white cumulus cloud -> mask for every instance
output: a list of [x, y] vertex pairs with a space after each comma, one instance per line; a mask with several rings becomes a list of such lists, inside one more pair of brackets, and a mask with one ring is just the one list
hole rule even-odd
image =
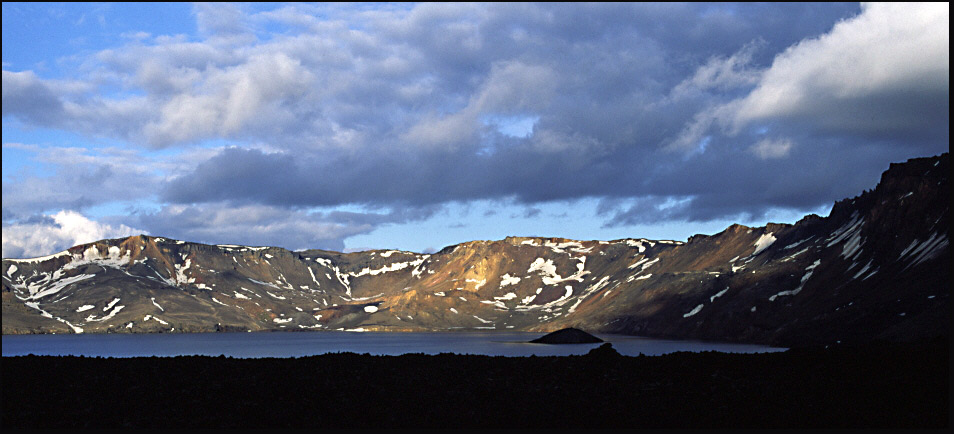
[[40, 222], [24, 223], [17, 223], [3, 226], [2, 233], [2, 257], [7, 258], [25, 258], [49, 255], [76, 245], [111, 238], [116, 238], [142, 234], [147, 232], [124, 225], [113, 226], [93, 221], [79, 213], [71, 210], [63, 210], [52, 215]]
[[949, 3], [874, 3], [864, 5], [860, 15], [836, 24], [830, 32], [819, 37], [802, 41], [778, 55], [755, 89], [738, 103], [733, 122], [736, 127], [755, 121], [776, 118], [806, 119], [810, 124], [829, 129], [872, 130], [917, 129], [921, 123], [933, 119], [918, 109], [947, 106], [949, 87]]

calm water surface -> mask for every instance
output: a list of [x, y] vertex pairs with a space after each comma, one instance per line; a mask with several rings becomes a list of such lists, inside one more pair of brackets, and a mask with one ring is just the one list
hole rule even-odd
[[[241, 358], [282, 357], [297, 357], [339, 352], [379, 355], [398, 355], [410, 353], [438, 354], [447, 353], [504, 356], [549, 356], [585, 354], [600, 344], [547, 345], [527, 343], [543, 333], [506, 332], [405, 333], [321, 331], [315, 332], [154, 334], [2, 335], [2, 356], [35, 355], [63, 355], [117, 357], [200, 355], [213, 356], [222, 355]], [[618, 352], [625, 355], [657, 355], [680, 351], [714, 351], [740, 353], [773, 352], [786, 349], [755, 345], [654, 339], [630, 336], [598, 334], [599, 338], [611, 343]]]

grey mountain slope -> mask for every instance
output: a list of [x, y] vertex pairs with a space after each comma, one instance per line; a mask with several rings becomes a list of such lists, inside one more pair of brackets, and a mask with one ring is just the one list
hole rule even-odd
[[696, 235], [685, 243], [639, 239], [580, 241], [559, 238], [511, 237], [496, 241], [476, 241], [450, 246], [434, 254], [382, 250], [350, 253], [311, 250], [294, 252], [279, 248], [200, 244], [144, 235], [85, 244], [45, 258], [2, 259], [2, 333], [205, 332], [209, 331], [320, 330], [433, 331], [476, 330], [552, 331], [573, 326], [593, 332], [790, 345], [881, 340], [910, 340], [948, 334], [950, 282], [949, 259], [949, 154], [891, 165], [875, 189], [837, 203], [828, 217], [808, 216], [793, 225], [773, 224], [755, 228], [734, 225], [713, 236]]

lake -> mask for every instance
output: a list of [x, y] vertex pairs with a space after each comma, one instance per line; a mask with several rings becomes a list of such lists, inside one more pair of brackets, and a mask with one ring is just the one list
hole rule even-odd
[[[410, 353], [438, 354], [447, 353], [501, 356], [556, 356], [585, 354], [600, 344], [547, 345], [527, 343], [532, 339], [540, 337], [543, 333], [508, 332], [398, 333], [321, 331], [314, 332], [124, 334], [2, 335], [2, 356], [35, 355], [62, 355], [116, 357], [178, 356], [185, 355], [227, 356], [239, 358], [283, 357], [298, 357], [339, 352], [367, 353], [373, 355], [398, 355]], [[655, 339], [632, 336], [596, 334], [624, 355], [657, 355], [680, 351], [714, 351], [740, 353], [774, 352], [786, 349], [756, 345]]]

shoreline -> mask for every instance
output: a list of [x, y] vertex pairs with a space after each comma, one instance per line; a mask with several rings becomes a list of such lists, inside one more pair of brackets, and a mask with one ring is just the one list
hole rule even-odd
[[[411, 333], [322, 331], [311, 333], [283, 333], [250, 335], [246, 333], [184, 333], [158, 334], [22, 335], [3, 335], [3, 357], [34, 355], [40, 356], [133, 357], [220, 356], [239, 358], [286, 357], [308, 357], [344, 351], [360, 354], [398, 356], [405, 354], [427, 354], [434, 355], [443, 353], [513, 357], [581, 355], [599, 345], [595, 343], [561, 344], [534, 343], [541, 334], [530, 332], [469, 331], [442, 333], [421, 332]], [[613, 344], [615, 350], [625, 356], [658, 355], [679, 351], [696, 352], [713, 351], [734, 353], [780, 352], [790, 348], [716, 341], [659, 339], [640, 336], [608, 334], [597, 334], [606, 342]]]

